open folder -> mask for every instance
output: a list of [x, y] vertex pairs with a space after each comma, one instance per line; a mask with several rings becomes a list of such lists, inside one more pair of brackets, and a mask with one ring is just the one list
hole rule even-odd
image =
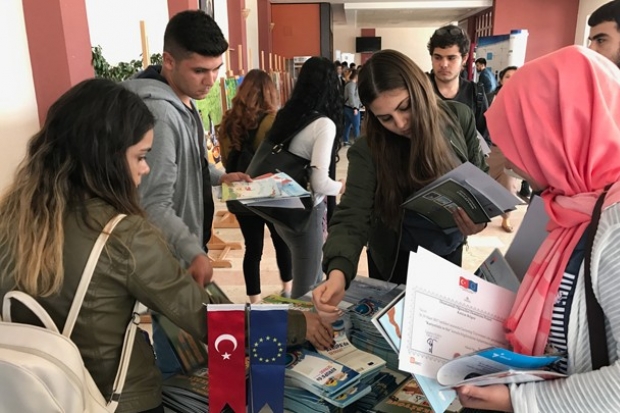
[[456, 224], [452, 216], [453, 211], [460, 206], [476, 224], [488, 222], [494, 217], [513, 210], [522, 202], [516, 195], [512, 194], [487, 174], [472, 164], [467, 162], [454, 169], [412, 195], [401, 206], [414, 211], [444, 229], [454, 228]]

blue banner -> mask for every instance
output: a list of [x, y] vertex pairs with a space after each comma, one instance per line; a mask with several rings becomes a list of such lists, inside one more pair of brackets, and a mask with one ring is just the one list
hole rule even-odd
[[251, 305], [250, 309], [249, 326], [250, 388], [250, 394], [249, 413], [258, 413], [267, 405], [273, 413], [283, 413], [285, 364], [288, 314], [286, 305]]

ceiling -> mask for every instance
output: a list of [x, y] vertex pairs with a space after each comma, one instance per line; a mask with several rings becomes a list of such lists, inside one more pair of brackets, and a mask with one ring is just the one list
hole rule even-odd
[[[367, 0], [331, 0], [332, 12], [334, 25], [344, 25], [358, 27], [436, 27], [466, 18], [492, 6], [494, 0], [403, 0], [389, 1]], [[325, 1], [291, 0], [271, 0], [272, 3], [324, 3]]]

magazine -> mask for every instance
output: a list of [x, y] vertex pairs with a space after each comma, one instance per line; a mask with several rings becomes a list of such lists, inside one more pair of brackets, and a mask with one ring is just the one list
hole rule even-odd
[[314, 311], [314, 304], [310, 301], [308, 301], [297, 299], [286, 298], [276, 294], [272, 294], [264, 298], [261, 302], [263, 304], [284, 304], [288, 305], [290, 310], [307, 311]]
[[380, 413], [398, 413], [402, 412], [433, 413], [433, 409], [431, 407], [417, 381], [414, 377], [411, 377], [402, 384], [393, 394], [389, 396], [375, 407], [375, 412]]
[[402, 206], [419, 214], [443, 229], [449, 229], [457, 226], [451, 214], [460, 206], [474, 222], [478, 224], [489, 222], [491, 218], [513, 210], [521, 203], [520, 199], [508, 191], [488, 175], [470, 163], [464, 163], [414, 194], [405, 201]]
[[367, 376], [371, 376], [381, 370], [385, 366], [386, 362], [378, 356], [361, 350], [355, 347], [349, 340], [344, 329], [339, 330], [334, 330], [334, 337], [335, 345], [330, 350], [320, 350], [319, 353], [336, 361], [352, 369], [361, 374], [360, 379], [363, 379]]
[[298, 183], [285, 173], [281, 172], [274, 174], [268, 174], [255, 178], [250, 182], [233, 182], [232, 184], [222, 183], [222, 201], [238, 201], [245, 205], [252, 206], [264, 206], [286, 208], [306, 208], [301, 198], [311, 198], [311, 193], [303, 188]]
[[528, 356], [520, 354], [501, 348], [491, 348], [464, 355], [447, 362], [437, 371], [437, 381], [444, 386], [455, 387], [467, 384], [479, 386], [485, 386], [495, 384], [506, 384], [555, 379], [565, 377], [566, 375], [545, 369], [561, 359], [561, 355]]

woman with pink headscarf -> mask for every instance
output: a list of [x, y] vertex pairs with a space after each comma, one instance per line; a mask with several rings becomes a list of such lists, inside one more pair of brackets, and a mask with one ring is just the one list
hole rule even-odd
[[[577, 46], [570, 46], [526, 64], [501, 91], [486, 116], [490, 133], [508, 160], [509, 167], [526, 178], [534, 190], [540, 190], [550, 221], [547, 229], [549, 233], [527, 271], [506, 326], [508, 338], [516, 352], [537, 355], [552, 351], [563, 351], [566, 355], [558, 367], [570, 376], [564, 379], [507, 386], [499, 385], [484, 387], [464, 386], [457, 390], [463, 406], [481, 409], [522, 412], [620, 412], [620, 202], [620, 71], [610, 61], [590, 50]], [[598, 199], [602, 200], [600, 219], [596, 227], [589, 226]], [[591, 257], [590, 274], [586, 274], [584, 258]], [[590, 255], [587, 241], [590, 234], [594, 235]], [[595, 332], [595, 325], [600, 324], [600, 335]], [[588, 295], [593, 299], [586, 304]]]

